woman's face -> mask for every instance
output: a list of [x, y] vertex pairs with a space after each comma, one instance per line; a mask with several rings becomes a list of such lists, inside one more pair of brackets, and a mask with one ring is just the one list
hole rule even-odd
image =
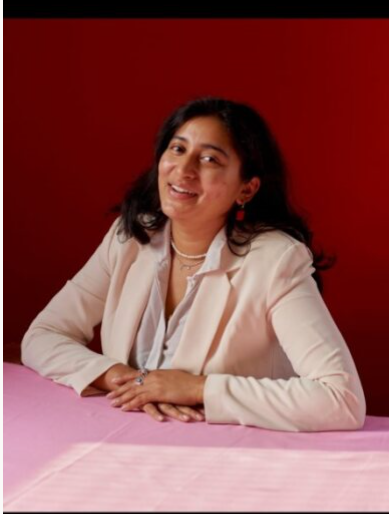
[[228, 133], [220, 121], [214, 117], [198, 117], [188, 121], [179, 128], [171, 140], [161, 157], [158, 168], [159, 172], [159, 190], [162, 212], [172, 220], [191, 221], [197, 225], [201, 223], [215, 224], [220, 227], [225, 223], [227, 214], [234, 203], [239, 199], [243, 199], [242, 191], [245, 186], [240, 176], [241, 161], [233, 147], [232, 142]]

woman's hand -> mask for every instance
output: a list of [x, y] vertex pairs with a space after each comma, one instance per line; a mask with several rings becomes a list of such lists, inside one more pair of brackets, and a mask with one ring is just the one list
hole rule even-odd
[[[203, 403], [203, 393], [206, 377], [196, 375], [180, 370], [156, 370], [150, 372], [143, 379], [143, 385], [136, 384], [135, 379], [141, 376], [141, 371], [133, 371], [126, 373], [119, 377], [113, 379], [113, 381], [118, 387], [106, 396], [112, 401], [111, 406], [120, 407], [124, 411], [136, 410], [141, 409], [147, 404], [162, 404], [163, 412], [167, 414], [167, 411], [172, 412], [171, 406], [176, 409], [175, 413], [177, 416], [177, 409], [181, 415], [181, 408], [198, 405]], [[189, 416], [195, 415], [191, 410], [183, 412]], [[167, 403], [170, 407], [165, 407]], [[149, 408], [150, 414], [152, 409]]]
[[151, 403], [147, 403], [141, 409], [148, 414], [157, 421], [164, 421], [165, 419], [164, 415], [170, 417], [179, 421], [188, 422], [192, 420], [197, 421], [204, 421], [205, 419], [204, 411], [202, 407], [192, 407], [180, 405], [175, 405], [164, 403], [159, 403], [155, 404]]
[[128, 365], [120, 363], [111, 366], [111, 367], [101, 375], [93, 381], [90, 385], [104, 391], [111, 391], [117, 389], [118, 385], [116, 384], [115, 379], [122, 377], [131, 372], [136, 372], [136, 370]]

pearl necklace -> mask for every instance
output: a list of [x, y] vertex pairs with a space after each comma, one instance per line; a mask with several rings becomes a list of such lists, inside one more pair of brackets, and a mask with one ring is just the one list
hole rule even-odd
[[178, 250], [173, 241], [172, 239], [171, 241], [171, 245], [176, 253], [180, 256], [184, 258], [195, 260], [201, 259], [206, 257], [207, 253], [202, 254], [198, 255], [188, 255], [183, 253]]
[[198, 262], [194, 264], [190, 265], [183, 262], [177, 254], [176, 256], [177, 258], [180, 263], [180, 269], [181, 271], [184, 270], [190, 271], [191, 269], [196, 267], [202, 264], [205, 260], [205, 258], [202, 259]]

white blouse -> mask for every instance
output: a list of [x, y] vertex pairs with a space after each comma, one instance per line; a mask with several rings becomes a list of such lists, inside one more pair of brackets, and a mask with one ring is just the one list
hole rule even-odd
[[143, 314], [134, 344], [130, 354], [129, 365], [135, 368], [145, 367], [150, 370], [157, 369], [170, 369], [171, 361], [180, 340], [187, 317], [201, 281], [205, 275], [220, 268], [221, 252], [227, 241], [224, 226], [215, 236], [208, 250], [206, 258], [201, 267], [194, 275], [187, 277], [187, 287], [184, 297], [173, 312], [167, 323], [165, 318], [165, 304], [171, 264], [171, 253], [170, 249], [171, 233], [171, 222], [169, 218], [163, 230], [153, 235], [150, 244], [155, 261], [155, 275], [146, 309]]

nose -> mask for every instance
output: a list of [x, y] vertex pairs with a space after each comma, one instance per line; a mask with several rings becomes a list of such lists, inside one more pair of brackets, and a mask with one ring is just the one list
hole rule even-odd
[[192, 179], [196, 177], [197, 173], [197, 168], [195, 158], [189, 155], [181, 156], [178, 162], [176, 162], [175, 171], [183, 178], [187, 178]]

